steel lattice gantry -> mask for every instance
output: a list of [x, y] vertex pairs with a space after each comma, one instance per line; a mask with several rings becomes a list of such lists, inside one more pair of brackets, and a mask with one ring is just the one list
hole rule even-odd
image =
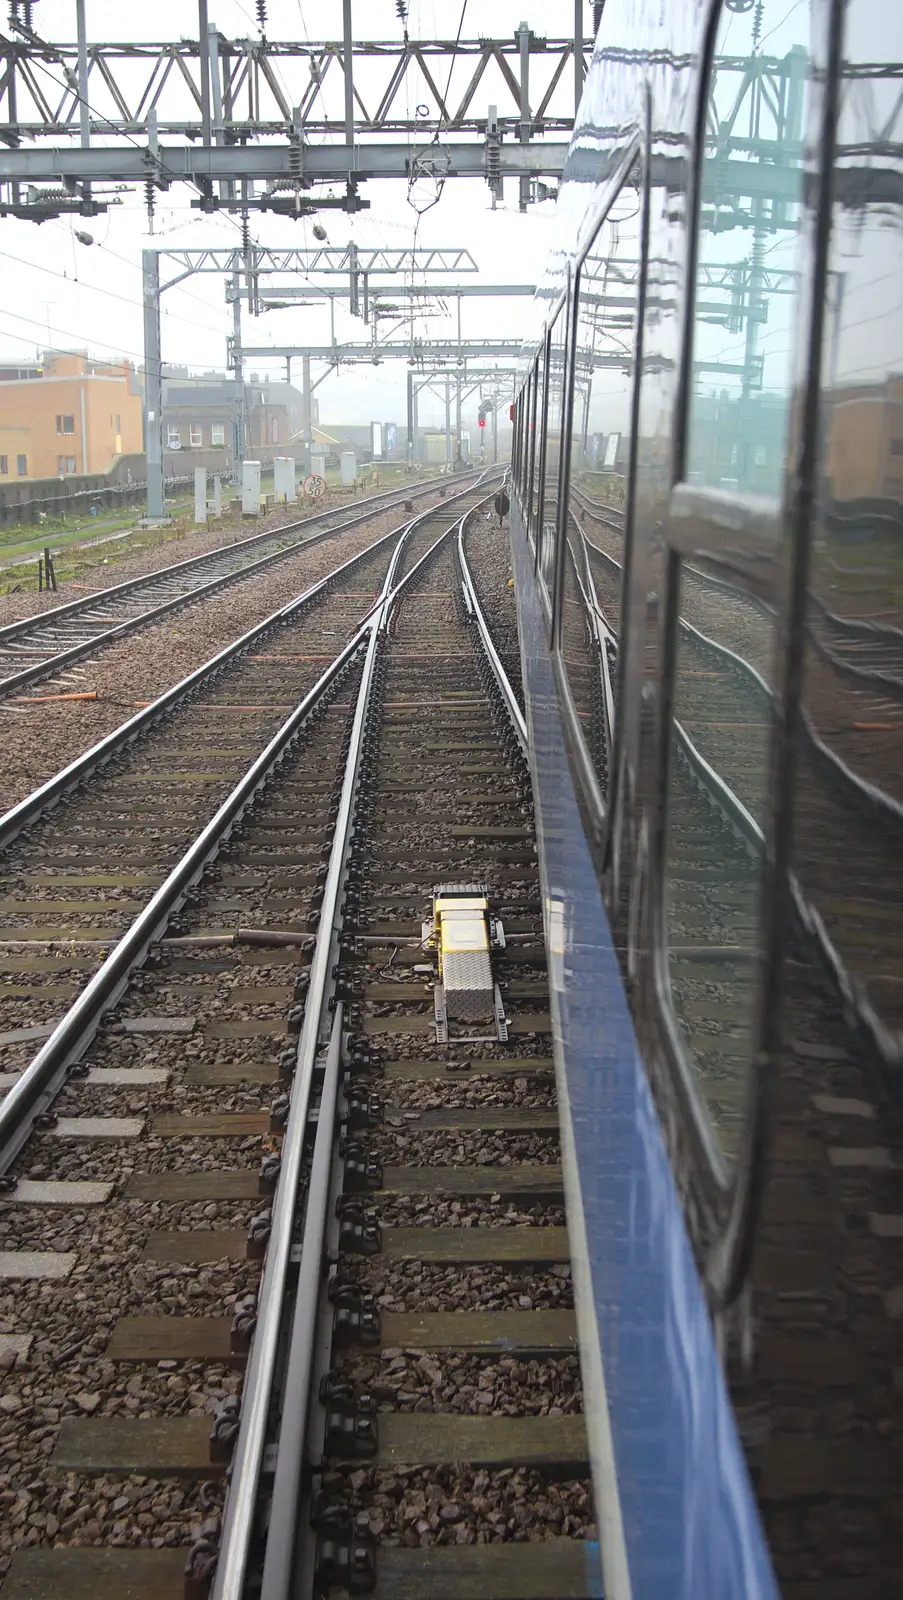
[[[242, 297], [248, 299], [252, 313], [259, 310], [260, 280], [273, 276], [319, 276], [347, 278], [346, 289], [353, 314], [360, 314], [362, 301], [366, 313], [367, 287], [371, 273], [390, 282], [404, 275], [478, 271], [470, 251], [460, 247], [366, 248], [355, 244], [294, 249], [264, 249], [250, 243], [240, 248], [220, 249], [144, 250], [142, 256], [145, 374], [145, 435], [148, 489], [147, 518], [155, 523], [165, 516], [162, 429], [163, 375], [160, 318], [160, 292], [197, 273], [215, 273], [227, 277], [226, 296], [232, 310], [233, 332], [228, 342], [227, 364], [235, 376], [237, 409], [233, 422], [233, 457], [238, 462], [244, 455], [245, 436], [241, 315]], [[320, 355], [318, 350], [294, 348], [286, 354], [302, 356], [306, 442], [310, 443], [311, 354]], [[172, 264], [175, 270], [161, 285], [161, 260]], [[336, 365], [334, 343], [324, 348], [331, 368]], [[284, 353], [267, 349], [268, 355]]]
[[[483, 177], [497, 195], [506, 176], [519, 177], [521, 206], [526, 206], [538, 178], [560, 176], [590, 53], [582, 28], [588, 0], [574, 0], [574, 35], [556, 39], [539, 38], [524, 22], [510, 38], [458, 40], [355, 39], [351, 0], [343, 0], [343, 38], [325, 42], [262, 38], [226, 39], [208, 19], [208, 0], [198, 0], [196, 37], [145, 44], [92, 41], [87, 37], [86, 0], [76, 0], [77, 40], [49, 41], [39, 31], [39, 0], [10, 0], [10, 19], [0, 45], [0, 213], [43, 219], [70, 210], [93, 215], [109, 201], [94, 185], [144, 185], [148, 200], [177, 182], [193, 185], [200, 209], [270, 210], [297, 216], [329, 205], [360, 209], [359, 183], [373, 178], [428, 179], [438, 185], [453, 176]], [[341, 185], [342, 195], [327, 197], [318, 186]]]

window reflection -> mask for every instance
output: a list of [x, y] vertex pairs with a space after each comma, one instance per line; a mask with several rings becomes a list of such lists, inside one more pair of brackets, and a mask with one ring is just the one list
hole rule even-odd
[[563, 419], [567, 313], [566, 303], [562, 305], [551, 326], [548, 345], [548, 385], [543, 498], [541, 569], [546, 585], [550, 586], [553, 565], [561, 464], [561, 446]]
[[[665, 900], [670, 992], [682, 1039], [727, 1166], [738, 1150], [753, 1051], [761, 891], [773, 710], [769, 684], [775, 640], [774, 609], [777, 513], [770, 523], [741, 512], [719, 520], [703, 506], [697, 516], [685, 498], [675, 504], [672, 526], [682, 548], [669, 784]], [[809, 5], [788, 8], [783, 0], [765, 0], [747, 12], [724, 8], [714, 54], [702, 171], [690, 397], [685, 460], [688, 485], [769, 497], [778, 511], [791, 427], [791, 357], [798, 306], [797, 237], [802, 209], [802, 144], [808, 64]]]
[[640, 170], [637, 164], [600, 226], [579, 271], [575, 293], [577, 324], [575, 386], [571, 447], [571, 509], [580, 512], [588, 499], [617, 526], [622, 520], [630, 452], [630, 412], [633, 383], [637, 287], [639, 272], [641, 219]]
[[613, 638], [603, 619], [583, 541], [577, 529], [572, 529], [566, 542], [563, 577], [560, 654], [580, 732], [603, 793], [607, 787], [612, 723]]
[[574, 395], [571, 427], [569, 492], [562, 614], [561, 657], [586, 748], [603, 789], [606, 785], [613, 732], [616, 661], [624, 554], [625, 506], [631, 447], [631, 406], [635, 375], [637, 296], [640, 262], [642, 172], [637, 162], [599, 227], [577, 273], [573, 300], [576, 322]]
[[891, 1034], [903, 1034], [903, 542], [903, 117], [899, 64], [903, 56], [903, 15], [875, 0], [851, 0], [845, 18], [845, 52], [829, 262], [826, 336], [822, 367], [821, 463], [816, 541], [811, 555], [804, 696], [807, 724], [800, 762], [795, 836], [796, 864], [802, 892], [814, 907], [859, 999]]
[[687, 473], [690, 482], [777, 496], [784, 470], [797, 271], [795, 261], [800, 212], [802, 137], [808, 62], [808, 5], [780, 8], [772, 0], [743, 14], [725, 8], [716, 45], [708, 107], [707, 149], [702, 175]]
[[537, 359], [534, 372], [533, 417], [533, 436], [531, 460], [531, 484], [530, 531], [534, 544], [539, 537], [541, 502], [540, 496], [544, 438], [545, 368], [545, 343], [542, 344]]

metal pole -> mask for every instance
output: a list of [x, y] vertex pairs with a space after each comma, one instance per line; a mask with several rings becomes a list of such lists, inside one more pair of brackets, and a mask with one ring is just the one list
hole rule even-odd
[[356, 318], [359, 314], [359, 286], [358, 253], [356, 244], [352, 240], [348, 247], [349, 273], [349, 313]]
[[211, 143], [210, 71], [209, 47], [208, 0], [198, 0], [199, 69], [203, 142], [208, 147]]
[[77, 81], [78, 85], [80, 136], [81, 147], [87, 149], [90, 144], [90, 113], [88, 101], [88, 69], [86, 19], [86, 0], [76, 0], [77, 49], [78, 59]]
[[414, 459], [414, 400], [413, 371], [409, 368], [407, 372], [407, 404], [406, 421], [407, 429], [406, 460], [409, 468], [413, 467]]
[[451, 460], [451, 415], [450, 392], [450, 385], [448, 376], [446, 374], [445, 381], [445, 425], [446, 447], [446, 464], [450, 466]]
[[233, 271], [232, 280], [233, 297], [232, 301], [233, 325], [232, 362], [236, 385], [236, 411], [235, 434], [233, 445], [233, 471], [240, 478], [245, 457], [246, 433], [245, 398], [243, 376], [243, 359], [241, 341], [241, 303], [239, 289], [239, 273], [237, 265]]
[[417, 439], [419, 406], [418, 405], [418, 390], [416, 386], [412, 386], [412, 462], [415, 466], [419, 459]]
[[306, 354], [302, 358], [302, 432], [304, 449], [306, 453], [304, 463], [304, 469], [307, 474], [311, 471], [312, 436], [312, 401], [310, 356]]
[[576, 119], [582, 95], [584, 74], [583, 53], [583, 35], [582, 12], [583, 0], [574, 0], [575, 11], [574, 34], [574, 114]]
[[[208, 85], [212, 100], [212, 130], [214, 142], [218, 145], [225, 144], [225, 127], [220, 73], [219, 42], [216, 25], [210, 24], [207, 33], [207, 59]], [[234, 183], [230, 180], [221, 180], [219, 186], [220, 199], [234, 199]]]
[[[522, 22], [514, 34], [519, 46], [520, 72], [520, 119], [518, 129], [518, 135], [521, 145], [529, 142], [532, 133], [529, 97], [529, 66], [531, 34], [529, 26], [526, 22]], [[526, 211], [529, 202], [530, 180], [529, 175], [522, 175], [519, 180], [519, 210]]]
[[493, 455], [493, 464], [497, 464], [498, 460], [498, 393], [493, 396], [492, 409]]
[[159, 259], [156, 251], [143, 250], [142, 257], [144, 325], [145, 405], [145, 443], [147, 470], [147, 521], [158, 522], [164, 519], [164, 488], [162, 442], [162, 378], [159, 288]]
[[343, 46], [345, 121], [345, 144], [350, 147], [354, 145], [354, 116], [352, 0], [343, 0]]
[[205, 467], [195, 467], [194, 472], [194, 517], [196, 526], [206, 526], [207, 516], [207, 472]]
[[531, 135], [529, 93], [529, 67], [531, 32], [528, 23], [522, 22], [516, 31], [515, 37], [519, 47], [520, 77], [520, 119], [518, 131], [519, 142], [528, 143]]
[[456, 377], [456, 459], [463, 459], [462, 442], [462, 382], [459, 368]]

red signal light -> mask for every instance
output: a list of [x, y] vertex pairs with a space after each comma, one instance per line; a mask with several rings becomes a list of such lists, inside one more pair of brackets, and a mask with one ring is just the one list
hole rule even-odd
[[481, 429], [486, 427], [486, 422], [484, 417], [480, 417], [478, 420], [478, 424]]

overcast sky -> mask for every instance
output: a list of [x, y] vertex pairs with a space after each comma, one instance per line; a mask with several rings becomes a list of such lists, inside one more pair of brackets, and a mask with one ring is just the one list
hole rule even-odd
[[[143, 248], [236, 244], [237, 218], [201, 216], [190, 208], [192, 190], [178, 186], [158, 199], [153, 238], [149, 237], [143, 193], [129, 193], [97, 219], [65, 218], [40, 225], [6, 219], [0, 226], [0, 262], [4, 292], [0, 298], [0, 358], [26, 359], [45, 346], [86, 346], [95, 354], [142, 358], [140, 254]], [[519, 214], [515, 179], [508, 182], [503, 201], [494, 212], [483, 181], [447, 181], [439, 203], [418, 218], [404, 184], [380, 180], [361, 187], [372, 208], [354, 217], [327, 211], [320, 216], [332, 244], [406, 246], [417, 245], [468, 246], [486, 283], [535, 283], [542, 272], [554, 210], [551, 200]], [[223, 369], [231, 321], [219, 276], [198, 276], [165, 295], [162, 322], [163, 357], [199, 369]], [[318, 391], [323, 420], [403, 420], [406, 367], [394, 362], [374, 368], [352, 368], [327, 378]], [[110, 0], [87, 0], [89, 40], [154, 41], [179, 39], [197, 26], [192, 0], [160, 0], [152, 7], [125, 7]], [[559, 39], [573, 23], [573, 8], [545, 0], [493, 0], [490, 8], [469, 0], [461, 37], [510, 37], [522, 19], [541, 35]], [[314, 42], [341, 37], [341, 0], [267, 0], [267, 36]], [[244, 318], [245, 345], [328, 343], [330, 321], [325, 306]], [[518, 337], [526, 301], [463, 301], [463, 334]], [[461, 0], [410, 0], [408, 26], [411, 38], [455, 38], [461, 15]], [[394, 0], [354, 0], [355, 37], [400, 40], [402, 29]], [[209, 0], [209, 17], [228, 38], [258, 37], [255, 0]], [[75, 37], [75, 0], [37, 0], [34, 27], [47, 40], [70, 43]], [[312, 242], [311, 221], [252, 216], [252, 236], [262, 245], [299, 246]], [[491, 101], [512, 110], [499, 78], [486, 73], [470, 113], [483, 118]], [[397, 105], [400, 115], [422, 105], [434, 111], [436, 98], [413, 75]], [[338, 341], [367, 339], [364, 324], [337, 307], [336, 334]], [[304, 92], [304, 69], [280, 63], [280, 74], [291, 104]], [[453, 332], [453, 319], [419, 314], [416, 331], [425, 338]], [[551, 106], [564, 115], [573, 109], [573, 67], [569, 64]], [[453, 70], [449, 103], [460, 100], [473, 69], [473, 60], [462, 59]], [[383, 66], [370, 78], [363, 67], [357, 78], [366, 104], [371, 104], [388, 74]], [[341, 115], [342, 81], [339, 74], [320, 91], [328, 115]], [[531, 64], [533, 105], [549, 80], [551, 66], [535, 56]], [[113, 107], [101, 84], [91, 77], [91, 105], [97, 119]], [[284, 377], [284, 363], [255, 358], [246, 369]], [[161, 121], [182, 107], [175, 79], [160, 110]], [[442, 408], [438, 400], [421, 404], [421, 421], [440, 421]], [[88, 229], [96, 242], [90, 249], [74, 240], [75, 229]], [[430, 141], [435, 121], [424, 118], [425, 142]], [[591, 4], [584, 5], [585, 31], [591, 30]]]

